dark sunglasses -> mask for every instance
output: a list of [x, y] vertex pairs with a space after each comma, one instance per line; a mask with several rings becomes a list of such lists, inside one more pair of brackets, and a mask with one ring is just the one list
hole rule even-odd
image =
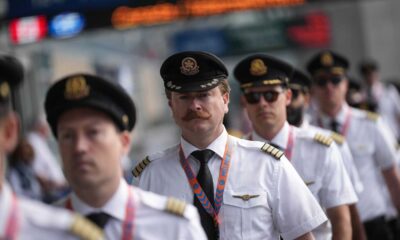
[[245, 93], [244, 95], [247, 102], [251, 104], [255, 104], [259, 103], [262, 95], [266, 101], [270, 103], [271, 103], [276, 101], [280, 93], [284, 92], [282, 91], [267, 91], [263, 92], [253, 92]]
[[321, 87], [322, 87], [326, 86], [330, 81], [334, 86], [337, 86], [343, 79], [343, 77], [341, 76], [331, 76], [329, 77], [319, 77], [315, 79], [315, 84]]

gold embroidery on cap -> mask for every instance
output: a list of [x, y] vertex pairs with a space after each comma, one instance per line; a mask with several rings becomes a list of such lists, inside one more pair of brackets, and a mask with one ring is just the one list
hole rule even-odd
[[0, 86], [0, 94], [1, 98], [7, 98], [10, 94], [10, 88], [8, 83], [7, 82], [3, 82]]
[[263, 75], [267, 73], [267, 67], [264, 62], [260, 59], [253, 59], [250, 66], [250, 71], [251, 75], [255, 76], [259, 76]]
[[182, 74], [190, 76], [190, 75], [194, 75], [198, 73], [199, 71], [199, 67], [195, 59], [191, 57], [187, 57], [182, 60], [180, 69]]
[[322, 65], [326, 66], [330, 66], [333, 65], [333, 58], [331, 54], [332, 53], [327, 52], [325, 53], [321, 56], [321, 61]]
[[71, 78], [67, 80], [64, 94], [66, 99], [73, 100], [82, 98], [88, 96], [90, 91], [90, 87], [87, 85], [86, 80], [83, 76], [79, 76], [75, 77], [71, 77]]

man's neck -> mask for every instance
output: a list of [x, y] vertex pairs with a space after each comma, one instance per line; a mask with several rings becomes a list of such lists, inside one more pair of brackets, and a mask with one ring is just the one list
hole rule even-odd
[[320, 107], [320, 111], [324, 114], [332, 118], [335, 118], [340, 112], [342, 108], [343, 104], [339, 104], [341, 105], [337, 105], [332, 107]]
[[88, 188], [82, 188], [79, 186], [75, 186], [77, 187], [72, 186], [72, 188], [75, 194], [84, 202], [90, 206], [94, 208], [99, 208], [105, 205], [112, 197], [117, 191], [120, 183], [120, 180], [116, 181], [109, 181], [108, 183], [102, 184], [99, 186], [95, 186]]
[[286, 118], [285, 121], [282, 122], [278, 124], [273, 125], [268, 127], [264, 127], [260, 126], [259, 127], [255, 126], [255, 132], [260, 136], [266, 140], [268, 141], [272, 141], [272, 139], [276, 137], [276, 136], [281, 130], [283, 128], [286, 121]]
[[200, 149], [204, 149], [208, 146], [216, 139], [220, 136], [224, 129], [222, 124], [221, 126], [212, 133], [211, 134], [207, 132], [208, 133], [201, 134], [203, 133], [199, 133], [196, 135], [190, 134], [186, 134], [182, 133], [182, 137], [188, 142], [194, 146]]

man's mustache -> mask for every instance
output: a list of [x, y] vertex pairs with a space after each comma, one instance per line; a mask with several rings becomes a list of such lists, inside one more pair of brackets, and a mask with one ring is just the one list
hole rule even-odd
[[203, 110], [197, 111], [189, 110], [186, 114], [182, 119], [184, 121], [189, 121], [195, 119], [201, 119], [206, 120], [210, 118], [211, 116], [211, 115], [207, 110]]

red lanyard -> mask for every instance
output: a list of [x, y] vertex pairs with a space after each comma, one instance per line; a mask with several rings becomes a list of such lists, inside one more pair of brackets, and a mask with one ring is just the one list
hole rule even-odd
[[232, 153], [233, 152], [231, 139], [229, 137], [225, 147], [224, 156], [220, 168], [217, 187], [216, 192], [215, 205], [215, 209], [211, 204], [209, 200], [200, 185], [191, 168], [187, 158], [185, 158], [183, 153], [182, 146], [180, 146], [179, 157], [180, 155], [180, 162], [183, 169], [184, 170], [192, 189], [194, 193], [202, 205], [205, 210], [213, 217], [216, 224], [220, 224], [220, 221], [218, 215], [222, 204], [224, 191], [226, 182], [227, 181], [230, 164]]
[[290, 160], [291, 160], [292, 153], [294, 145], [294, 131], [292, 126], [290, 126], [289, 130], [289, 134], [287, 144], [285, 151], [285, 155], [289, 161]]
[[[133, 240], [134, 225], [135, 207], [134, 208], [133, 192], [132, 188], [129, 188], [127, 202], [125, 210], [125, 217], [123, 223], [122, 236], [121, 240]], [[65, 204], [65, 208], [69, 209], [69, 210], [73, 211], [72, 203], [70, 198], [68, 198]]]
[[19, 223], [18, 214], [19, 213], [18, 208], [18, 200], [15, 194], [13, 192], [12, 195], [12, 203], [10, 211], [10, 215], [9, 215], [6, 227], [5, 238], [5, 240], [13, 240], [17, 239], [17, 235], [19, 227]]
[[[350, 123], [351, 117], [351, 111], [349, 108], [346, 113], [345, 121], [343, 125], [342, 130], [340, 133], [341, 135], [346, 136]], [[318, 117], [317, 122], [319, 126], [323, 128], [323, 126], [322, 121], [320, 117]]]

